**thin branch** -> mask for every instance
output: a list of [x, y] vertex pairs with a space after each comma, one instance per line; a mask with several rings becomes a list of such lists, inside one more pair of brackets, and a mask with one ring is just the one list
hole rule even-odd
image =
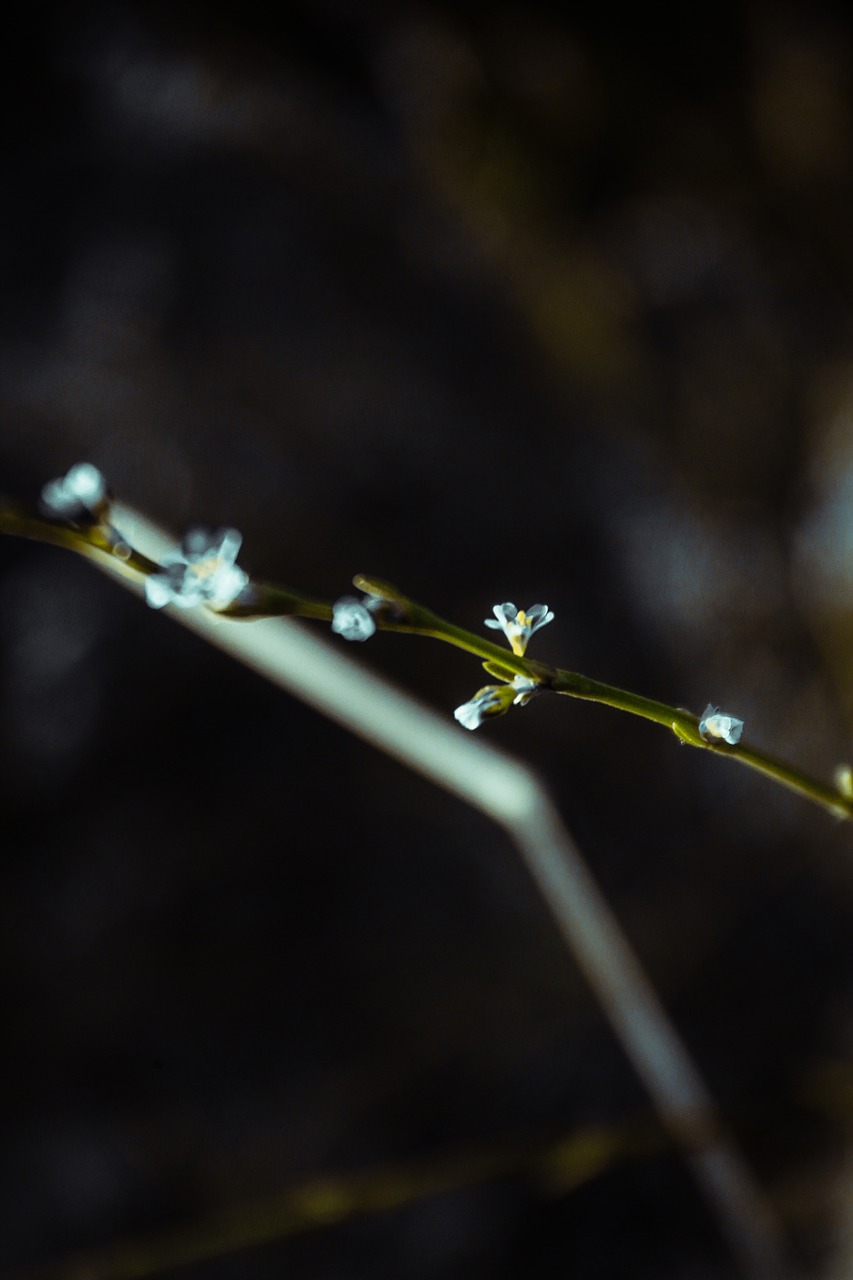
[[[374, 618], [377, 629], [433, 637], [480, 657], [491, 673], [500, 668], [504, 679], [520, 676], [536, 681], [541, 689], [571, 697], [597, 702], [656, 723], [673, 732], [680, 742], [736, 761], [824, 808], [836, 818], [853, 819], [853, 789], [827, 784], [779, 758], [742, 742], [730, 743], [700, 734], [700, 719], [690, 711], [636, 694], [580, 674], [520, 656], [448, 621], [404, 595], [396, 588], [371, 576], [357, 574], [354, 584], [385, 602], [388, 607], [377, 611]], [[128, 541], [106, 525], [114, 539], [104, 536], [104, 527], [72, 529], [36, 518], [10, 506], [0, 508], [0, 531], [57, 544], [78, 551], [106, 568], [111, 558], [117, 561], [120, 572], [130, 578], [151, 573], [159, 567], [153, 560], [132, 549]], [[248, 601], [238, 601], [218, 611], [221, 617], [254, 621], [285, 616], [330, 621], [334, 605], [281, 586], [253, 582]], [[117, 556], [115, 546], [122, 548], [124, 554]], [[850, 776], [846, 765], [839, 773]], [[114, 503], [113, 514], [123, 510]]]

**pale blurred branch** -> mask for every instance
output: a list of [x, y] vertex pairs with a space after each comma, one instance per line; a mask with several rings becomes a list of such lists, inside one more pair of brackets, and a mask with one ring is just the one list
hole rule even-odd
[[[464, 732], [365, 668], [335, 646], [290, 620], [266, 617], [249, 625], [217, 615], [207, 608], [179, 609], [169, 606], [166, 611], [189, 630], [492, 819], [509, 833], [540, 890], [573, 957], [589, 981], [614, 1032], [644, 1084], [666, 1129], [681, 1148], [744, 1274], [762, 1280], [787, 1275], [782, 1234], [773, 1211], [721, 1121], [705, 1084], [561, 819], [545, 785], [527, 766]], [[113, 518], [131, 545], [157, 560], [174, 548], [174, 541], [132, 509], [116, 506]], [[97, 554], [93, 558], [100, 569], [140, 595], [143, 584], [112, 556]]]

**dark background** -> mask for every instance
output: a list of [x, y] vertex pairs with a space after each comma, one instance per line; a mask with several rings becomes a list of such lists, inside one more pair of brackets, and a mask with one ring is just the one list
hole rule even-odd
[[[0, 484], [19, 501], [83, 458], [98, 464], [122, 498], [175, 529], [196, 520], [239, 527], [248, 571], [334, 598], [359, 570], [379, 575], [473, 629], [499, 600], [546, 601], [557, 614], [532, 654], [700, 712], [709, 700], [746, 719], [749, 740], [827, 778], [851, 753], [853, 638], [853, 33], [846, 6], [756, 3], [683, 8], [680, 18], [559, 4], [306, 3], [286, 4], [36, 5], [8, 35], [0, 251]], [[153, 613], [66, 552], [5, 539], [0, 547], [3, 1026], [2, 1266], [15, 1277], [90, 1249], [211, 1220], [322, 1178], [382, 1169], [397, 1188], [426, 1163], [497, 1151], [498, 1172], [395, 1209], [325, 1226], [307, 1210], [281, 1239], [178, 1270], [202, 1278], [583, 1277], [727, 1278], [734, 1268], [681, 1160], [656, 1138], [649, 1106], [509, 843], [491, 825]], [[853, 1117], [853, 847], [849, 828], [769, 783], [605, 708], [545, 698], [479, 731], [539, 767], [780, 1214], [807, 1274], [853, 1275], [842, 1241], [853, 1212], [847, 1137]], [[381, 635], [358, 654], [449, 715], [482, 681], [474, 660], [425, 640]], [[516, 1148], [648, 1123], [651, 1141], [594, 1177], [547, 1177]]]

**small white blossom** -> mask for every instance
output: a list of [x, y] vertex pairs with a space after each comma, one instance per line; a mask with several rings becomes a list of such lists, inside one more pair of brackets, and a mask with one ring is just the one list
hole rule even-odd
[[454, 712], [455, 719], [464, 727], [470, 730], [475, 730], [482, 724], [483, 720], [491, 715], [499, 714], [501, 709], [506, 709], [507, 702], [502, 690], [496, 687], [487, 687], [482, 689], [468, 702], [456, 708]]
[[701, 736], [706, 739], [711, 738], [721, 739], [731, 745], [736, 745], [740, 740], [744, 726], [743, 720], [720, 712], [718, 708], [708, 704], [699, 722], [698, 729]]
[[530, 638], [535, 631], [553, 620], [555, 614], [544, 604], [533, 605], [526, 611], [517, 609], [513, 603], [509, 602], [493, 606], [494, 619], [485, 619], [485, 625], [490, 628], [504, 631], [514, 653], [519, 656], [523, 656]]
[[64, 477], [54, 479], [44, 486], [41, 492], [41, 508], [50, 517], [76, 522], [85, 517], [97, 517], [107, 502], [107, 487], [105, 479], [98, 469], [89, 463], [78, 463], [73, 466]]
[[513, 705], [525, 706], [531, 698], [541, 691], [541, 686], [540, 682], [523, 675], [516, 675], [511, 682], [511, 686], [516, 693], [516, 695], [513, 700]]
[[161, 572], [148, 576], [145, 583], [147, 603], [155, 609], [170, 603], [183, 608], [190, 608], [202, 603], [221, 608], [231, 604], [249, 583], [248, 575], [234, 563], [243, 539], [235, 529], [222, 529], [214, 533], [204, 528], [193, 528], [182, 539], [180, 551], [164, 559]]
[[376, 632], [376, 625], [370, 611], [371, 607], [381, 602], [374, 597], [368, 596], [364, 601], [352, 596], [343, 596], [333, 605], [333, 618], [331, 626], [333, 631], [349, 641], [366, 641]]

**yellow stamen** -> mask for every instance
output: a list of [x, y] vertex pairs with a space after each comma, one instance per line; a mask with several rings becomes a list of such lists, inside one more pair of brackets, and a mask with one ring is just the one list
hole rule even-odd
[[189, 567], [194, 576], [201, 580], [204, 580], [212, 576], [217, 570], [220, 564], [219, 558], [215, 556], [210, 556], [205, 559], [190, 565]]

